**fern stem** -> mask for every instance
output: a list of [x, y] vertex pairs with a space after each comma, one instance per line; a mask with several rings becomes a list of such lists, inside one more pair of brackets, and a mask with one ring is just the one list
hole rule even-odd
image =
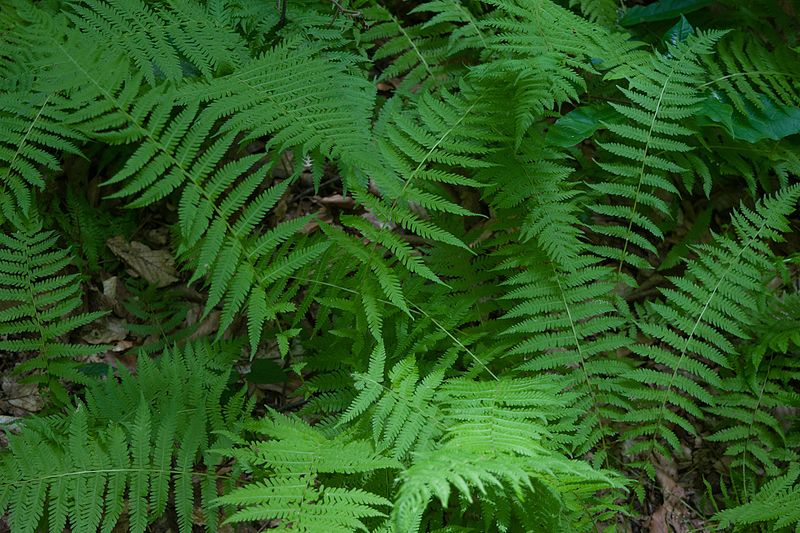
[[699, 84], [699, 88], [704, 88], [712, 84], [720, 82], [731, 78], [743, 76], [775, 75], [788, 77], [793, 79], [794, 75], [788, 73], [777, 71], [745, 71], [730, 74], [720, 77], [700, 85]]
[[[37, 483], [46, 480], [77, 476], [82, 476], [94, 474], [133, 473], [139, 472], [156, 473], [167, 473], [173, 475], [184, 474], [184, 470], [148, 468], [116, 468], [112, 469], [98, 469], [74, 471], [48, 475], [11, 482], [1, 482], [0, 486], [16, 487], [33, 483]], [[213, 477], [219, 479], [237, 480], [238, 478], [228, 475], [206, 472], [193, 471], [192, 475], [208, 477]]]
[[[48, 94], [44, 102], [38, 111], [36, 115], [29, 125], [23, 137], [18, 143], [17, 148], [12, 157], [9, 161], [7, 170], [5, 174], [6, 179], [0, 180], [0, 184], [5, 188], [4, 184], [7, 180], [7, 178], [10, 174], [18, 157], [21, 153], [35, 125], [41, 117], [44, 110], [48, 104], [52, 95]], [[22, 209], [25, 216], [30, 206], [20, 206]]]
[[390, 15], [393, 20], [404, 37], [408, 42], [421, 62], [424, 66], [430, 77], [433, 81], [435, 85], [439, 85], [432, 70], [424, 57], [409, 34], [405, 30], [402, 24], [400, 24], [394, 15]]
[[461, 0], [452, 0], [452, 2], [456, 8], [464, 14], [466, 19], [468, 20], [468, 24], [473, 27], [477, 36], [478, 36], [484, 48], [487, 47], [485, 39], [471, 12], [463, 7]]
[[[602, 445], [604, 450], [608, 450], [602, 418], [598, 410], [599, 403], [596, 396], [595, 391], [586, 369], [582, 345], [578, 337], [577, 331], [570, 307], [567, 301], [558, 273], [552, 263], [550, 263], [563, 305], [569, 321], [572, 334], [579, 357], [581, 369], [592, 399], [592, 408], [598, 416], [598, 423], [600, 427]], [[604, 464], [609, 467], [608, 457], [609, 453], [604, 453]]]
[[[774, 360], [774, 353], [771, 353], [766, 372], [760, 388], [758, 399], [753, 409], [752, 409], [747, 433], [748, 437], [748, 444], [751, 437], [754, 437], [753, 430], [755, 423], [755, 415], [758, 411], [763, 399], [764, 393], [769, 377], [773, 360]], [[742, 485], [745, 501], [749, 500], [746, 480], [746, 460], [748, 452], [748, 446], [746, 445], [743, 450], [742, 471]]]
[[412, 181], [427, 162], [441, 143], [445, 141], [466, 118], [477, 104], [481, 101], [482, 97], [478, 97], [452, 126], [440, 136], [437, 140], [431, 147], [405, 182], [400, 192], [391, 205], [391, 209], [395, 208], [399, 199], [400, 199]]

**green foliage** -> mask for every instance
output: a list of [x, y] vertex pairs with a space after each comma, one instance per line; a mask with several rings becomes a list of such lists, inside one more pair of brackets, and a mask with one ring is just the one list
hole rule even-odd
[[[263, 438], [242, 444], [229, 452], [241, 465], [266, 478], [238, 489], [218, 500], [219, 504], [235, 504], [242, 508], [228, 519], [232, 522], [278, 517], [283, 525], [309, 532], [370, 530], [365, 523], [380, 524], [379, 517], [386, 517], [383, 527], [396, 531], [416, 531], [434, 498], [446, 509], [452, 491], [465, 503], [479, 497], [487, 525], [495, 521], [500, 528], [507, 528], [512, 515], [531, 527], [545, 527], [549, 531], [586, 527], [583, 507], [575, 508], [575, 502], [588, 500], [597, 489], [621, 486], [618, 480], [579, 461], [570, 460], [546, 447], [547, 418], [557, 418], [562, 405], [552, 384], [512, 379], [484, 382], [455, 378], [441, 385], [441, 373], [435, 370], [415, 386], [415, 369], [410, 361], [402, 361], [389, 374], [395, 385], [369, 407], [362, 392], [339, 422], [344, 423], [371, 410], [371, 423], [375, 446], [347, 430], [329, 438], [298, 420], [273, 413], [248, 428]], [[384, 495], [338, 485], [359, 475], [365, 486], [383, 489]], [[379, 483], [379, 470], [399, 471], [397, 488]], [[383, 355], [380, 348], [373, 353], [370, 374], [377, 376]], [[368, 391], [373, 379], [366, 376], [362, 391]], [[413, 444], [415, 451], [409, 456], [406, 451]], [[391, 505], [390, 516], [382, 510]]]
[[669, 46], [666, 54], [659, 54], [646, 63], [627, 65], [618, 68], [618, 75], [625, 75], [630, 80], [627, 88], [620, 87], [620, 91], [630, 100], [630, 104], [610, 103], [620, 116], [619, 120], [606, 125], [615, 136], [612, 141], [599, 143], [605, 157], [597, 163], [612, 178], [604, 182], [593, 184], [593, 190], [609, 199], [592, 207], [593, 212], [617, 223], [593, 224], [592, 229], [612, 242], [594, 247], [595, 253], [618, 263], [620, 272], [626, 263], [638, 269], [648, 269], [647, 254], [658, 254], [652, 240], [664, 238], [656, 217], [670, 216], [670, 207], [663, 197], [679, 193], [668, 174], [685, 170], [673, 161], [675, 156], [693, 150], [685, 138], [693, 133], [679, 122], [696, 112], [696, 106], [702, 99], [699, 95], [700, 77], [703, 71], [698, 58], [711, 53], [714, 42], [722, 36], [721, 31], [689, 37], [685, 42]]
[[[645, 4], [604, 0], [435, 0], [414, 4], [371, 0], [250, 2], [237, 0], [6, 0], [0, 14], [0, 350], [7, 367], [52, 393], [43, 414], [17, 421], [0, 456], [0, 505], [14, 531], [174, 528], [271, 527], [303, 531], [576, 531], [613, 529], [663, 496], [651, 483], [668, 462], [684, 469], [683, 453], [724, 455], [711, 470], [691, 464], [708, 482], [711, 498], [729, 505], [710, 520], [722, 527], [795, 527], [799, 423], [797, 206], [800, 195], [800, 77], [795, 6], [782, 1], [666, 0]], [[174, 284], [156, 288], [132, 263], [115, 261], [105, 242], [118, 235], [152, 244], [180, 270]], [[76, 344], [88, 324], [100, 327], [114, 323], [114, 346]], [[93, 370], [118, 359], [117, 370], [98, 377]], [[135, 376], [123, 368], [130, 355], [137, 357]], [[788, 509], [784, 517], [768, 508], [773, 501]]]
[[721, 527], [729, 527], [734, 526], [734, 530], [743, 530], [750, 525], [758, 524], [776, 531], [794, 526], [795, 530], [800, 526], [800, 509], [797, 505], [800, 501], [800, 485], [796, 484], [800, 471], [800, 467], [796, 464], [792, 464], [785, 474], [772, 480], [761, 488], [752, 498], [749, 502], [717, 513], [713, 518], [718, 519]]
[[59, 109], [59, 96], [50, 94], [29, 94], [25, 92], [4, 92], [0, 98], [0, 126], [4, 133], [0, 143], [0, 176], [0, 204], [4, 217], [13, 221], [29, 215], [33, 203], [32, 190], [45, 188], [43, 170], [54, 171], [59, 169], [58, 159], [44, 148], [47, 147], [68, 153], [79, 154], [76, 143], [83, 139], [81, 135], [64, 124], [66, 117]]
[[716, 402], [709, 389], [722, 385], [716, 368], [730, 368], [736, 349], [731, 340], [747, 337], [744, 330], [756, 309], [756, 297], [762, 289], [762, 273], [771, 267], [771, 252], [765, 243], [771, 240], [779, 240], [788, 227], [786, 216], [794, 210], [800, 195], [800, 186], [795, 185], [757, 203], [754, 209], [743, 207], [732, 215], [733, 236], [718, 235], [712, 244], [698, 246], [699, 257], [688, 264], [686, 276], [670, 279], [675, 287], [661, 289], [664, 300], [651, 303], [646, 317], [638, 323], [642, 333], [661, 342], [662, 346], [651, 344], [631, 346], [635, 353], [669, 369], [666, 373], [648, 368], [637, 368], [628, 374], [634, 381], [643, 384], [657, 383], [662, 387], [655, 390], [644, 387], [634, 388], [629, 392], [631, 398], [638, 401], [640, 408], [627, 414], [624, 420], [636, 424], [627, 436], [653, 435], [651, 439], [631, 448], [634, 453], [653, 448], [664, 456], [670, 453], [657, 439], [662, 439], [677, 453], [680, 448], [679, 440], [672, 429], [662, 423], [664, 418], [689, 433], [696, 433], [693, 424], [683, 413], [702, 418], [700, 405], [713, 406]]
[[101, 317], [104, 312], [76, 312], [82, 307], [82, 288], [80, 274], [68, 271], [73, 259], [68, 249], [58, 248], [58, 236], [52, 232], [42, 231], [34, 226], [0, 237], [0, 296], [4, 304], [0, 316], [0, 352], [26, 354], [26, 360], [15, 367], [16, 372], [26, 374], [28, 381], [50, 386], [54, 394], [66, 401], [66, 392], [59, 383], [59, 377], [84, 383], [87, 379], [79, 371], [75, 358], [88, 356], [97, 353], [101, 347], [64, 342], [63, 337]]
[[759, 305], [749, 336], [753, 340], [742, 347], [741, 355], [734, 360], [731, 370], [722, 376], [724, 393], [710, 411], [726, 423], [707, 439], [725, 444], [725, 453], [733, 458], [731, 465], [742, 486], [742, 492], [746, 493], [753, 477], [763, 470], [772, 476], [780, 474], [782, 465], [797, 461], [797, 451], [792, 444], [798, 429], [796, 423], [786, 426], [775, 413], [783, 406], [796, 404], [796, 393], [786, 389], [785, 384], [798, 379], [798, 364], [793, 352], [800, 344], [797, 327], [798, 321], [798, 293], [779, 298], [772, 296]]
[[214, 531], [220, 515], [212, 503], [220, 488], [231, 482], [215, 472], [221, 458], [212, 449], [226, 446], [230, 441], [212, 431], [233, 430], [247, 410], [242, 393], [223, 400], [228, 375], [231, 350], [224, 347], [213, 349], [206, 344], [197, 344], [182, 350], [167, 350], [158, 361], [140, 359], [135, 378], [121, 367], [118, 380], [114, 377], [88, 384], [85, 401], [51, 417], [29, 419], [19, 435], [9, 437], [10, 452], [2, 456], [3, 480], [0, 484], [0, 510], [8, 509], [11, 527], [16, 531], [63, 531], [67, 523], [73, 531], [113, 531], [124, 515], [128, 531], [141, 532], [162, 514], [170, 500], [177, 514], [180, 531], [192, 531], [195, 502], [193, 477], [200, 476], [200, 500], [207, 529]]

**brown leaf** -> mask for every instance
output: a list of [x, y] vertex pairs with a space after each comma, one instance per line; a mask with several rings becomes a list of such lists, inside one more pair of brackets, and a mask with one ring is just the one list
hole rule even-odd
[[164, 287], [178, 281], [177, 272], [175, 268], [174, 260], [170, 252], [166, 250], [153, 250], [142, 243], [134, 241], [128, 243], [121, 235], [108, 240], [107, 244], [111, 251], [129, 266], [135, 274], [139, 275], [149, 282], [159, 287]]
[[23, 416], [40, 411], [44, 407], [44, 402], [40, 395], [36, 384], [20, 384], [8, 377], [2, 377], [2, 394], [0, 394], [0, 411], [16, 416]]
[[128, 329], [126, 321], [114, 318], [104, 318], [93, 323], [91, 328], [81, 335], [82, 340], [89, 344], [110, 344], [119, 341], [125, 340], [128, 334]]
[[193, 340], [207, 336], [209, 336], [214, 333], [219, 329], [220, 315], [219, 311], [213, 310], [203, 319], [202, 314], [204, 306], [197, 304], [192, 306], [187, 316], [187, 326], [198, 324], [197, 329], [189, 336], [187, 340]]
[[346, 197], [339, 194], [334, 194], [326, 197], [313, 197], [317, 202], [327, 207], [335, 207], [345, 209], [352, 209], [356, 203], [352, 197]]
[[688, 496], [686, 489], [676, 481], [678, 477], [677, 468], [674, 462], [661, 457], [656, 464], [656, 478], [661, 488], [663, 496], [663, 502], [650, 517], [650, 533], [668, 533], [672, 532], [681, 533], [688, 531], [688, 526], [689, 519], [686, 507], [683, 502]]

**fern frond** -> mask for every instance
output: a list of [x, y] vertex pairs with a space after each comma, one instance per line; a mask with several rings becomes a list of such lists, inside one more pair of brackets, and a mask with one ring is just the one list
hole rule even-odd
[[598, 446], [598, 459], [602, 460], [608, 451], [606, 440], [615, 433], [608, 420], [614, 420], [629, 406], [620, 393], [619, 376], [630, 368], [625, 361], [608, 356], [631, 342], [625, 331], [626, 321], [608, 296], [612, 286], [610, 269], [601, 265], [601, 259], [587, 254], [577, 257], [570, 265], [571, 271], [560, 268], [528, 251], [530, 261], [518, 257], [524, 257], [518, 251], [504, 264], [506, 268], [525, 267], [525, 271], [511, 276], [505, 283], [510, 289], [502, 298], [518, 302], [503, 317], [516, 322], [503, 333], [517, 342], [507, 355], [526, 358], [518, 369], [532, 372], [555, 371], [563, 376], [562, 386], [573, 394], [573, 406], [578, 414], [573, 423], [576, 434], [573, 439], [580, 455]]
[[269, 520], [280, 520], [280, 529], [310, 533], [347, 533], [359, 530], [368, 531], [362, 519], [386, 516], [379, 508], [387, 506], [392, 503], [383, 497], [356, 488], [348, 489], [336, 487], [316, 486], [306, 476], [279, 476], [237, 490], [218, 499], [217, 503], [222, 504], [247, 506], [227, 519], [229, 523]]
[[[497, 450], [485, 443], [481, 449], [463, 448], [452, 440], [436, 450], [419, 455], [412, 466], [400, 474], [400, 483], [391, 516], [392, 525], [396, 531], [418, 531], [424, 513], [435, 497], [444, 509], [448, 508], [452, 492], [456, 492], [467, 503], [473, 503], [474, 495], [489, 494], [488, 501], [514, 506], [521, 519], [537, 530], [556, 531], [573, 528], [563, 504], [563, 497], [575, 487], [581, 486], [589, 492], [605, 487], [619, 487], [617, 482], [602, 472], [591, 469], [587, 464], [569, 460], [556, 454], [545, 453], [530, 457], [509, 454], [505, 449]], [[503, 513], [489, 507], [488, 518], [497, 518], [501, 525], [504, 521]], [[550, 517], [550, 529], [535, 518], [539, 514]]]
[[342, 474], [367, 473], [383, 469], [395, 469], [401, 466], [397, 461], [378, 455], [368, 442], [343, 438], [329, 439], [300, 420], [273, 413], [251, 426], [254, 431], [271, 439], [254, 442], [247, 447], [234, 448], [228, 452], [251, 469], [265, 469], [272, 472], [268, 477], [235, 490], [217, 499], [216, 504], [242, 507], [229, 518], [228, 522], [277, 519], [281, 529], [315, 532], [366, 530], [363, 519], [385, 516], [379, 509], [392, 504], [387, 499], [357, 488], [348, 489], [324, 484], [323, 478], [328, 474]]
[[326, 157], [342, 158], [345, 165], [367, 164], [375, 159], [370, 155], [370, 120], [376, 90], [362, 78], [354, 75], [342, 64], [332, 60], [331, 55], [318, 45], [298, 40], [291, 40], [274, 47], [230, 74], [205, 82], [194, 83], [180, 92], [180, 101], [187, 105], [199, 102], [209, 102], [211, 117], [227, 118], [220, 131], [226, 133], [246, 133], [250, 139], [265, 137], [269, 139], [267, 149], [297, 149], [302, 155], [318, 149]]
[[237, 33], [213, 17], [206, 7], [191, 0], [182, 0], [154, 8], [138, 0], [76, 0], [70, 3], [70, 18], [83, 32], [95, 36], [98, 41], [107, 42], [122, 54], [128, 56], [151, 86], [162, 80], [177, 80], [198, 73], [208, 78], [221, 68], [237, 67], [249, 55], [243, 40]]
[[675, 154], [684, 154], [692, 149], [685, 138], [693, 132], [682, 123], [695, 112], [697, 104], [702, 101], [699, 79], [704, 71], [699, 58], [712, 53], [713, 43], [725, 34], [717, 31], [690, 36], [686, 41], [669, 46], [667, 53], [654, 55], [649, 63], [627, 65], [628, 88], [619, 88], [632, 103], [628, 104], [610, 103], [620, 116], [620, 121], [608, 122], [607, 127], [615, 136], [615, 140], [598, 143], [607, 155], [598, 160], [598, 165], [609, 174], [611, 180], [591, 185], [594, 190], [609, 199], [599, 205], [589, 207], [593, 212], [610, 221], [605, 224], [592, 224], [591, 229], [611, 243], [593, 246], [594, 252], [617, 263], [620, 273], [625, 265], [641, 269], [651, 268], [646, 256], [657, 253], [653, 242], [664, 238], [657, 219], [670, 216], [669, 203], [664, 199], [678, 193], [668, 174], [684, 171], [674, 160]]
[[[465, 96], [443, 92], [436, 96], [429, 93], [423, 94], [412, 109], [404, 110], [396, 97], [384, 106], [375, 128], [378, 145], [386, 166], [373, 174], [374, 182], [381, 195], [380, 202], [363, 195], [356, 197], [371, 209], [380, 221], [400, 225], [424, 238], [466, 248], [460, 239], [434, 222], [436, 215], [451, 214], [469, 216], [473, 214], [453, 200], [450, 190], [453, 186], [478, 187], [483, 185], [471, 177], [469, 171], [489, 167], [484, 157], [492, 151], [490, 144], [494, 136], [483, 128], [488, 112], [479, 95]], [[411, 264], [398, 254], [399, 259], [411, 270], [430, 278], [418, 264]], [[384, 242], [391, 236], [377, 237]], [[397, 250], [401, 246], [391, 245]]]
[[518, 0], [493, 0], [488, 3], [497, 8], [483, 19], [482, 26], [489, 35], [487, 48], [493, 60], [484, 62], [472, 69], [470, 76], [478, 79], [483, 91], [489, 91], [506, 95], [497, 99], [499, 109], [506, 113], [511, 112], [514, 118], [514, 137], [518, 147], [525, 133], [536, 120], [541, 119], [544, 113], [552, 110], [567, 102], [578, 100], [586, 85], [583, 74], [596, 72], [596, 64], [605, 69], [615, 66], [638, 45], [623, 34], [611, 32], [578, 16], [552, 1], [523, 2]]
[[447, 54], [451, 60], [454, 54], [470, 49], [483, 50], [487, 45], [486, 36], [480, 26], [479, 18], [471, 11], [472, 6], [466, 5], [458, 0], [433, 0], [421, 4], [413, 9], [411, 13], [430, 13], [434, 15], [421, 26], [426, 29], [445, 23], [450, 23], [450, 26], [445, 26], [443, 33], [447, 34], [448, 44]]
[[712, 406], [716, 403], [706, 386], [718, 387], [722, 385], [717, 368], [730, 368], [736, 349], [732, 341], [746, 337], [745, 327], [750, 324], [757, 309], [755, 296], [763, 290], [762, 273], [771, 269], [769, 241], [781, 240], [781, 234], [789, 228], [785, 217], [794, 210], [800, 194], [800, 186], [795, 185], [758, 202], [753, 210], [742, 206], [732, 217], [732, 235], [716, 235], [714, 244], [697, 246], [699, 257], [688, 263], [686, 276], [669, 278], [675, 288], [661, 289], [665, 301], [652, 303], [649, 307], [652, 318], [639, 321], [641, 332], [657, 342], [631, 346], [634, 353], [663, 367], [666, 371], [642, 367], [628, 372], [627, 376], [641, 386], [630, 389], [629, 397], [641, 407], [626, 414], [622, 419], [636, 426], [625, 434], [631, 438], [647, 436], [649, 440], [641, 441], [632, 447], [633, 454], [651, 449], [668, 456], [669, 451], [662, 441], [675, 451], [680, 451], [679, 440], [672, 428], [676, 426], [689, 433], [696, 432], [690, 417], [702, 418], [701, 405]]
[[[64, 531], [66, 524], [73, 531], [102, 531], [111, 533], [125, 511], [131, 531], [141, 532], [165, 510], [169, 491], [173, 492], [182, 531], [192, 531], [191, 511], [194, 507], [192, 475], [211, 476], [217, 482], [215, 470], [219, 457], [209, 451], [211, 447], [225, 447], [231, 444], [225, 437], [212, 437], [212, 431], [232, 430], [246, 414], [244, 407], [231, 418], [224, 415], [223, 393], [229, 371], [215, 369], [222, 362], [213, 360], [217, 355], [206, 345], [197, 344], [180, 351], [166, 351], [157, 363], [140, 357], [137, 378], [122, 371], [121, 381], [89, 382], [86, 404], [80, 403], [67, 414], [27, 422], [19, 435], [9, 435], [9, 451], [0, 454], [0, 515], [8, 508], [10, 522], [15, 531]], [[209, 506], [203, 506], [204, 518], [211, 529], [217, 521], [217, 510]], [[68, 439], [59, 439], [58, 427], [67, 427]], [[219, 479], [220, 486], [229, 485], [225, 479]], [[230, 354], [223, 357], [230, 365]]]
[[389, 373], [389, 385], [383, 386], [383, 359], [385, 355], [382, 347], [375, 349], [370, 359], [370, 368], [367, 374], [357, 375], [355, 385], [360, 391], [341, 419], [341, 423], [352, 420], [372, 406], [371, 419], [373, 439], [379, 450], [388, 449], [395, 459], [401, 460], [415, 450], [429, 447], [432, 439], [442, 430], [437, 423], [438, 411], [433, 402], [434, 396], [444, 377], [444, 369], [440, 366], [420, 380], [419, 372], [413, 359], [408, 358], [396, 364]]
[[780, 298], [770, 295], [765, 305], [761, 306], [754, 318], [755, 324], [747, 330], [751, 340], [741, 348], [730, 372], [723, 374], [722, 387], [716, 406], [706, 410], [720, 420], [719, 429], [706, 438], [724, 446], [726, 455], [732, 457], [731, 466], [740, 478], [746, 495], [747, 482], [765, 472], [769, 476], [779, 475], [783, 465], [796, 462], [798, 455], [792, 444], [792, 426], [786, 427], [786, 421], [779, 411], [796, 402], [796, 394], [786, 390], [784, 384], [800, 376], [800, 369], [791, 350], [800, 345], [800, 333], [797, 328], [800, 318], [800, 294], [790, 294]]
[[559, 397], [560, 385], [545, 377], [541, 379], [533, 378], [503, 378], [496, 381], [478, 381], [454, 378], [447, 381], [437, 393], [436, 400], [442, 405], [444, 425], [449, 429], [444, 441], [456, 443], [461, 450], [483, 451], [489, 441], [495, 453], [512, 453], [523, 456], [536, 456], [546, 448], [541, 444], [554, 438], [547, 425], [561, 417], [566, 407], [566, 399]]
[[[211, 284], [206, 313], [222, 302], [221, 335], [241, 309], [248, 309], [250, 317], [250, 337], [253, 348], [258, 344], [264, 323], [289, 305], [282, 290], [271, 291], [298, 270], [309, 265], [325, 251], [328, 245], [317, 241], [302, 247], [302, 240], [290, 239], [310, 218], [289, 221], [267, 233], [261, 232], [261, 223], [291, 184], [291, 179], [264, 190], [260, 164], [263, 154], [252, 154], [227, 160], [236, 136], [235, 132], [224, 133], [204, 144], [215, 130], [219, 116], [218, 109], [212, 107], [201, 110], [196, 102], [182, 106], [177, 104], [177, 94], [161, 87], [145, 91], [135, 99], [141, 81], [131, 80], [118, 89], [116, 79], [107, 79], [83, 70], [96, 94], [86, 103], [86, 109], [75, 113], [73, 120], [79, 120], [91, 137], [120, 142], [139, 142], [138, 146], [119, 172], [106, 182], [107, 186], [122, 184], [110, 197], [132, 198], [131, 207], [143, 207], [161, 199], [177, 190], [181, 191], [178, 214], [182, 240], [178, 252], [196, 257], [194, 280], [207, 275]], [[274, 56], [265, 56], [261, 69], [277, 61]], [[94, 110], [89, 120], [81, 120], [90, 109]], [[97, 107], [105, 113], [95, 117]], [[279, 107], [270, 112], [283, 112]]]
[[31, 214], [34, 190], [42, 190], [45, 185], [44, 171], [57, 171], [60, 167], [58, 154], [62, 152], [80, 155], [77, 145], [83, 138], [67, 125], [67, 116], [57, 108], [64, 102], [64, 97], [54, 94], [34, 94], [9, 92], [0, 95], [0, 205], [6, 218], [19, 224], [19, 217], [25, 218]]
[[[377, 5], [366, 9], [362, 12], [372, 26], [362, 35], [366, 41], [375, 43], [373, 60], [378, 61], [390, 59], [390, 65], [382, 71], [381, 80], [390, 81], [396, 78], [400, 80], [398, 90], [402, 93], [406, 94], [419, 90], [424, 94], [425, 90], [441, 86], [452, 85], [453, 66], [447, 64], [448, 55], [452, 52], [447, 32], [451, 27], [450, 20], [435, 17], [428, 22], [411, 26], [407, 26], [384, 7]], [[424, 9], [424, 4], [417, 9]]]
[[125, 289], [132, 295], [122, 302], [125, 311], [131, 315], [131, 319], [127, 323], [127, 329], [131, 334], [143, 339], [142, 344], [135, 348], [137, 352], [149, 354], [160, 352], [173, 345], [181, 345], [196, 332], [199, 323], [186, 327], [185, 322], [190, 309], [189, 304], [179, 290], [161, 289], [153, 285], [129, 283]]
[[578, 193], [568, 179], [573, 171], [566, 163], [567, 155], [542, 141], [535, 133], [526, 137], [518, 149], [514, 151], [502, 151], [491, 155], [489, 161], [495, 165], [478, 173], [479, 179], [490, 185], [481, 191], [508, 227], [519, 225], [519, 234], [522, 241], [534, 243], [557, 265], [567, 268], [576, 261], [581, 249], [585, 246], [579, 218]]
[[800, 58], [796, 52], [784, 47], [777, 47], [769, 49], [748, 34], [741, 32], [730, 35], [719, 42], [716, 55], [704, 57], [703, 61], [708, 70], [707, 76], [709, 80], [705, 85], [720, 92], [722, 98], [731, 103], [738, 112], [746, 116], [750, 114], [752, 109], [761, 109], [764, 105], [762, 99], [764, 97], [778, 104], [794, 107], [800, 106], [800, 70], [798, 66]]
[[0, 350], [27, 355], [28, 359], [16, 366], [16, 372], [30, 374], [26, 380], [50, 386], [56, 394], [64, 393], [57, 381], [61, 378], [82, 383], [87, 378], [77, 371], [78, 359], [97, 353], [103, 346], [80, 345], [64, 342], [64, 337], [73, 331], [92, 322], [106, 313], [102, 312], [76, 313], [82, 305], [80, 275], [65, 272], [72, 262], [70, 252], [57, 246], [58, 238], [55, 234], [32, 228], [5, 235], [0, 234], [0, 298], [5, 304], [0, 312]]
[[795, 531], [800, 525], [800, 485], [797, 481], [800, 474], [800, 466], [793, 464], [785, 474], [765, 484], [751, 500], [738, 506], [721, 511], [714, 515], [714, 519], [719, 521], [721, 527], [728, 528], [733, 527], [735, 531], [756, 524], [760, 524], [773, 530], [777, 530], [794, 527]]
[[570, 0], [569, 5], [572, 7], [579, 6], [581, 13], [590, 20], [607, 26], [612, 25], [617, 20], [617, 12], [619, 5], [616, 0]]

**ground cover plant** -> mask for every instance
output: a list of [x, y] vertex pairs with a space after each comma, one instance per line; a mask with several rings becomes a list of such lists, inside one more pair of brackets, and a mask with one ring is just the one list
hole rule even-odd
[[800, 41], [800, 7], [788, 0], [661, 0], [653, 2], [602, 0], [278, 0], [0, 0], [0, 531], [265, 531], [335, 532], [800, 531]]

